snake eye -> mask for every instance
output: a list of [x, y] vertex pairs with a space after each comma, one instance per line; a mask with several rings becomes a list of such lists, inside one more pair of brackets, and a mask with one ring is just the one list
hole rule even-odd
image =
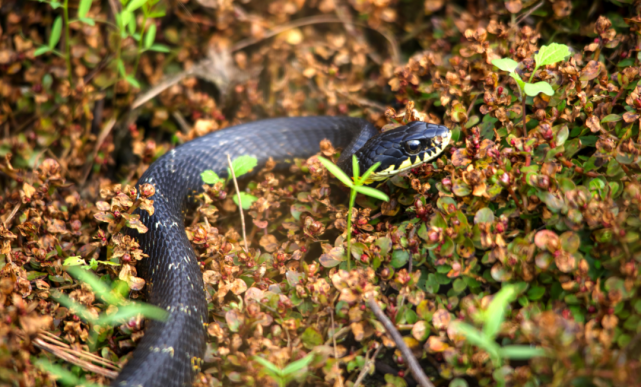
[[410, 154], [416, 154], [420, 152], [421, 148], [421, 142], [418, 140], [411, 140], [404, 143], [405, 150]]

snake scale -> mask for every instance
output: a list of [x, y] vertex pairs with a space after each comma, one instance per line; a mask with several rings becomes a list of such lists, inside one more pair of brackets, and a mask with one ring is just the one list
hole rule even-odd
[[140, 178], [137, 185], [148, 183], [155, 187], [155, 193], [151, 198], [154, 202], [154, 213], [151, 217], [144, 211], [137, 211], [148, 230], [145, 234], [128, 231], [138, 239], [142, 250], [150, 256], [138, 264], [139, 275], [147, 281], [149, 302], [169, 311], [166, 321], [148, 321], [144, 335], [130, 359], [111, 386], [159, 387], [190, 386], [202, 362], [206, 347], [206, 326], [208, 314], [203, 280], [199, 263], [185, 232], [184, 214], [196, 194], [202, 192], [201, 172], [211, 169], [223, 178], [227, 175], [227, 154], [233, 159], [247, 154], [258, 159], [258, 171], [270, 157], [277, 162], [277, 169], [285, 169], [289, 165], [283, 161], [295, 158], [306, 158], [318, 153], [320, 141], [327, 138], [335, 147], [344, 149], [337, 165], [351, 176], [352, 154], [358, 157], [360, 170], [364, 171], [377, 162], [381, 162], [372, 180], [383, 180], [394, 174], [430, 160], [441, 153], [450, 140], [450, 133], [447, 127], [417, 122], [381, 133], [370, 123], [361, 119], [345, 117], [293, 117], [269, 119], [239, 125], [214, 132], [186, 143], [168, 152], [153, 163]]

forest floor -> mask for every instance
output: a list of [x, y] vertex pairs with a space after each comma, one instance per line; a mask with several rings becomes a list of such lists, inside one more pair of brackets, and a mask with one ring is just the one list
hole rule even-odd
[[[153, 161], [178, 145], [221, 128], [274, 116], [343, 115], [365, 118], [384, 130], [416, 120], [446, 125], [452, 132], [451, 146], [435, 160], [393, 178], [378, 187], [390, 201], [358, 194], [354, 210], [348, 210], [349, 190], [314, 157], [295, 161], [288, 174], [264, 170], [241, 186], [245, 239], [234, 185], [202, 170], [205, 188], [195, 212], [187, 216], [187, 233], [200, 260], [209, 306], [208, 345], [195, 386], [311, 385], [326, 386], [635, 386], [641, 375], [641, 238], [641, 73], [641, 5], [638, 1], [438, 0], [108, 0], [3, 0], [0, 9], [0, 384], [18, 386], [109, 385], [144, 334], [145, 317], [155, 318], [153, 307], [142, 308], [147, 282], [137, 274], [136, 263], [147, 258], [135, 240], [122, 233], [128, 227], [146, 231], [132, 210], [154, 208], [147, 192], [139, 199], [134, 184]], [[321, 155], [336, 162], [340, 151], [324, 144]]]

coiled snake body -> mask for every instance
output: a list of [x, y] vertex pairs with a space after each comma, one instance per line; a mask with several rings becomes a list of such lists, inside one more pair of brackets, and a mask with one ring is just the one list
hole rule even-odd
[[287, 168], [283, 160], [295, 158], [306, 158], [318, 153], [320, 140], [326, 139], [343, 150], [338, 166], [351, 176], [351, 158], [354, 153], [359, 161], [360, 170], [364, 171], [377, 162], [382, 162], [371, 180], [382, 180], [396, 173], [432, 159], [442, 152], [451, 137], [446, 127], [417, 122], [379, 134], [378, 130], [368, 122], [360, 119], [344, 117], [299, 117], [270, 119], [240, 125], [215, 132], [184, 144], [169, 152], [153, 163], [138, 181], [138, 185], [148, 183], [155, 186], [154, 203], [154, 214], [150, 217], [146, 211], [139, 212], [142, 222], [149, 228], [145, 234], [131, 233], [137, 237], [143, 251], [150, 256], [139, 263], [139, 274], [148, 282], [149, 302], [168, 311], [168, 318], [165, 322], [151, 321], [133, 355], [112, 386], [133, 386], [156, 387], [190, 386], [205, 353], [206, 341], [207, 306], [202, 275], [198, 261], [185, 232], [183, 213], [194, 195], [202, 191], [201, 172], [211, 169], [224, 178], [227, 173], [227, 154], [233, 159], [244, 154], [258, 158], [258, 171], [270, 157], [278, 162], [277, 169]]

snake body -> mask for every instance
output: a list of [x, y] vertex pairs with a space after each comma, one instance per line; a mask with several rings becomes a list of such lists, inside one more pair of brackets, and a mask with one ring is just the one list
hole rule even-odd
[[[446, 127], [416, 122], [381, 134], [372, 124], [360, 119], [344, 117], [297, 117], [269, 119], [240, 125], [217, 131], [184, 144], [169, 152], [154, 162], [138, 181], [138, 187], [146, 182], [155, 186], [155, 193], [151, 198], [154, 202], [154, 214], [150, 217], [146, 211], [139, 211], [140, 218], [149, 230], [143, 234], [131, 231], [148, 257], [138, 263], [139, 274], [147, 281], [149, 302], [168, 311], [168, 317], [164, 322], [150, 321], [141, 340], [130, 359], [111, 386], [161, 387], [190, 386], [205, 354], [206, 342], [207, 305], [202, 275], [198, 261], [185, 232], [184, 213], [196, 194], [202, 192], [203, 181], [200, 174], [206, 170], [212, 170], [222, 177], [227, 175], [227, 154], [233, 159], [244, 154], [255, 157], [258, 161], [257, 172], [270, 157], [277, 162], [277, 169], [287, 168], [286, 159], [306, 158], [318, 153], [320, 140], [327, 139], [336, 147], [344, 149], [337, 165], [351, 175], [351, 156], [356, 154], [363, 172], [376, 162], [382, 162], [372, 180], [380, 180], [390, 175], [392, 170], [398, 170], [427, 161], [440, 153], [449, 141], [449, 131]], [[421, 148], [416, 152], [417, 140]]]

